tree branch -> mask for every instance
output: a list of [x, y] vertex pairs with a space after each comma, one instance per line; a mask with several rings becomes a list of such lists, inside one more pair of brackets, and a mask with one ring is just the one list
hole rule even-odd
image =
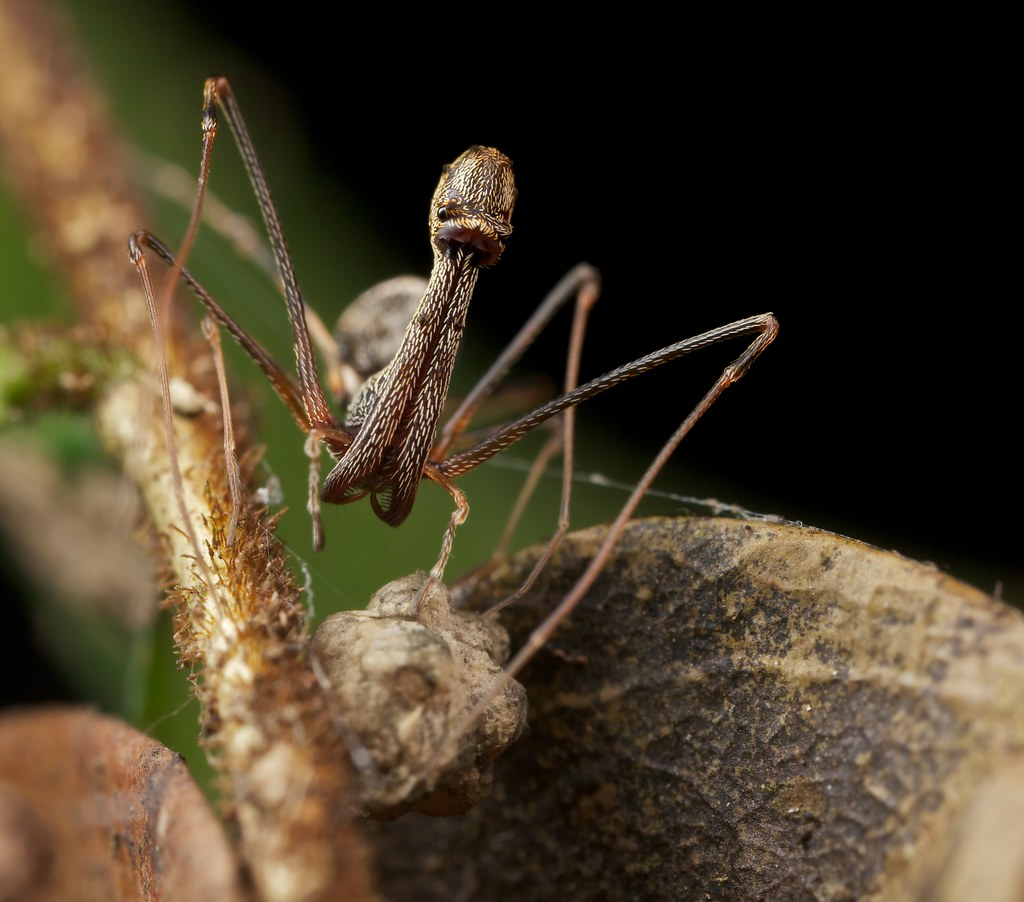
[[[231, 505], [224, 466], [218, 398], [209, 349], [194, 326], [178, 317], [168, 329], [170, 370], [211, 401], [211, 412], [174, 416], [186, 505], [203, 554], [201, 565], [182, 525], [169, 470], [159, 396], [148, 364], [154, 349], [138, 279], [126, 256], [127, 235], [150, 221], [127, 175], [131, 167], [97, 88], [79, 60], [64, 27], [44, 5], [26, 0], [0, 0], [0, 152], [6, 174], [45, 242], [92, 344], [107, 355], [127, 352], [132, 362], [100, 390], [95, 408], [97, 428], [122, 469], [138, 486], [159, 542], [176, 612], [176, 640], [180, 662], [195, 666], [205, 740], [240, 828], [242, 853], [261, 897], [272, 899], [312, 899], [341, 894], [359, 899], [369, 894], [362, 847], [353, 833], [347, 803], [347, 755], [305, 659], [307, 615], [279, 544], [269, 532], [250, 493], [232, 548], [226, 548], [225, 536]], [[241, 453], [246, 448], [244, 424], [235, 421]]]

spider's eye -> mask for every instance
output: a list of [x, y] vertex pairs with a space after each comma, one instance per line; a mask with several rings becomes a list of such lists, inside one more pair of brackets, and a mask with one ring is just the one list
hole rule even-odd
[[436, 212], [437, 218], [442, 221], [444, 221], [448, 218], [449, 212], [447, 206], [440, 206]]

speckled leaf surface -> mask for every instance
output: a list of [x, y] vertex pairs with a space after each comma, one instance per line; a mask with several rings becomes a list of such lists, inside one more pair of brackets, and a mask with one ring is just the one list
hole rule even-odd
[[[839, 536], [794, 525], [682, 518], [631, 522], [611, 562], [583, 604], [521, 676], [531, 698], [528, 733], [497, 763], [495, 793], [471, 814], [451, 821], [411, 817], [370, 828], [376, 838], [380, 889], [390, 897], [449, 898], [764, 898], [781, 899], [946, 898], [987, 881], [987, 899], [1019, 897], [1020, 826], [1001, 809], [1022, 791], [1020, 767], [1024, 720], [1024, 621], [1018, 612], [929, 566]], [[568, 538], [528, 599], [506, 612], [515, 647], [568, 590], [604, 534], [596, 529]], [[514, 589], [530, 565], [528, 553], [468, 589], [476, 600], [500, 598]]]

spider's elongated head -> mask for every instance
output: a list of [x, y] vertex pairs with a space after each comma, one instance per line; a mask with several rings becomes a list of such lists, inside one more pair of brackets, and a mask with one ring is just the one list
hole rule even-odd
[[453, 245], [470, 246], [478, 252], [480, 265], [489, 266], [498, 260], [512, 231], [511, 217], [516, 195], [511, 159], [495, 149], [474, 145], [443, 169], [441, 178], [432, 200], [429, 224], [432, 241], [437, 253], [447, 254]]

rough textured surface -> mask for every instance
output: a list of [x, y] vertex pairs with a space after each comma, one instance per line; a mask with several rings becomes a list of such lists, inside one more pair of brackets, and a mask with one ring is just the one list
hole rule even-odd
[[231, 900], [250, 897], [238, 872], [238, 864], [220, 823], [189, 776], [182, 758], [117, 720], [88, 710], [56, 708], [5, 714], [0, 720], [0, 898], [26, 900], [73, 899], [160, 899]]
[[492, 704], [473, 730], [451, 743], [448, 739], [498, 678], [509, 651], [509, 638], [495, 618], [454, 611], [445, 585], [433, 582], [416, 605], [427, 575], [423, 572], [391, 582], [375, 594], [365, 611], [340, 612], [326, 619], [312, 636], [311, 651], [330, 691], [333, 715], [344, 735], [356, 738], [374, 764], [364, 772], [358, 802], [376, 817], [393, 817], [410, 810], [435, 815], [459, 815], [476, 804], [491, 787], [494, 759], [519, 737], [525, 724], [527, 702], [522, 686], [514, 680]]
[[[350, 821], [347, 750], [331, 724], [327, 704], [306, 662], [307, 614], [279, 543], [271, 536], [255, 491], [243, 492], [242, 520], [230, 544], [235, 502], [227, 477], [217, 381], [209, 347], [182, 304], [161, 325], [169, 369], [179, 389], [173, 425], [177, 467], [171, 465], [159, 391], [151, 374], [157, 356], [138, 276], [126, 257], [128, 235], [151, 220], [139, 200], [128, 153], [119, 139], [101, 91], [82, 62], [58, 7], [32, 0], [0, 0], [0, 166], [44, 246], [95, 352], [73, 355], [75, 365], [57, 377], [58, 384], [79, 384], [94, 401], [96, 430], [123, 473], [138, 484], [159, 556], [158, 567], [172, 586], [179, 662], [195, 668], [203, 734], [238, 831], [238, 849], [262, 898], [285, 901], [370, 897], [361, 845]], [[248, 449], [246, 422], [235, 406], [234, 438], [246, 475], [250, 477], [256, 456]], [[83, 386], [79, 361], [107, 357], [102, 380]]]
[[[530, 725], [523, 739], [497, 762], [494, 794], [466, 817], [444, 822], [413, 817], [374, 826], [381, 891], [391, 898], [743, 898], [801, 899], [936, 898], [950, 868], [962, 887], [977, 878], [978, 859], [964, 843], [984, 825], [1006, 823], [984, 798], [1019, 770], [1024, 724], [1024, 623], [1019, 613], [927, 566], [812, 528], [726, 520], [677, 519], [633, 522], [592, 593], [521, 676], [531, 697]], [[507, 612], [514, 648], [568, 589], [601, 538], [598, 530], [568, 539], [526, 603]], [[1020, 830], [995, 830], [982, 871], [991, 885], [1020, 890], [1016, 865], [1024, 845]], [[527, 571], [528, 555], [473, 588], [477, 597], [503, 597]]]

